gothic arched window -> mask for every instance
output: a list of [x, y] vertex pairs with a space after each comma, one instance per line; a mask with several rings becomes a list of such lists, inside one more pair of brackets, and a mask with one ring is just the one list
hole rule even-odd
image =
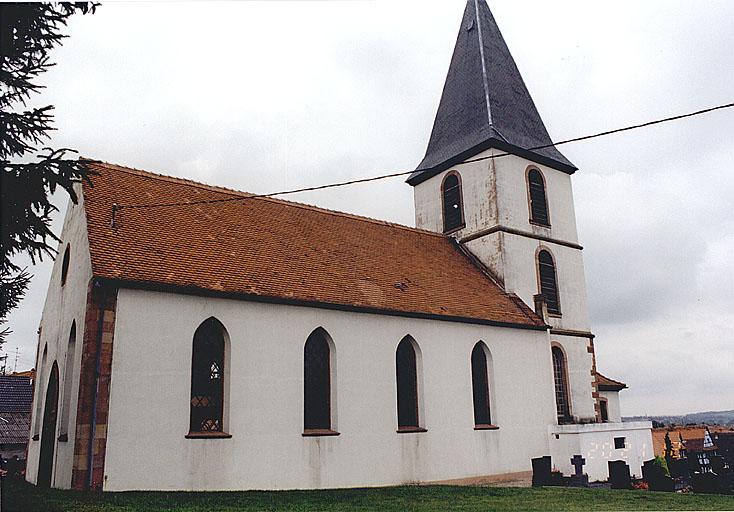
[[332, 427], [331, 414], [331, 352], [328, 335], [324, 329], [318, 328], [308, 337], [304, 347], [304, 432], [313, 431], [330, 431]]
[[61, 285], [64, 286], [66, 282], [67, 277], [70, 263], [70, 247], [71, 246], [67, 245], [63, 257], [62, 261], [61, 276]]
[[209, 318], [198, 327], [194, 334], [191, 379], [190, 419], [190, 433], [223, 432], [225, 376], [225, 332], [224, 327], [217, 319]]
[[67, 436], [69, 427], [69, 416], [71, 403], [74, 378], [76, 334], [76, 324], [73, 320], [69, 336], [64, 367], [64, 385], [62, 393], [62, 398], [61, 425], [60, 427], [62, 436]]
[[539, 170], [535, 169], [531, 169], [528, 173], [528, 181], [530, 204], [530, 221], [541, 225], [550, 226], [547, 203], [545, 184], [544, 179]]
[[419, 420], [419, 394], [418, 384], [419, 370], [416, 349], [411, 338], [407, 336], [398, 344], [396, 355], [397, 410], [398, 414], [398, 431], [421, 431]]
[[35, 400], [36, 410], [34, 418], [34, 428], [33, 430], [34, 434], [33, 439], [37, 440], [40, 434], [42, 406], [43, 400], [43, 388], [47, 362], [48, 344], [45, 343], [39, 368], [37, 369], [35, 383], [34, 385], [36, 392]]
[[486, 427], [491, 425], [489, 377], [488, 368], [487, 348], [481, 341], [474, 345], [471, 356], [472, 385], [473, 395], [474, 422], [476, 427]]
[[559, 347], [553, 345], [552, 350], [552, 355], [553, 369], [557, 415], [559, 423], [567, 423], [570, 419], [570, 409], [565, 355]]
[[463, 204], [462, 203], [460, 179], [458, 173], [452, 172], [446, 175], [442, 184], [443, 217], [444, 227], [444, 232], [451, 232], [464, 226]]
[[561, 315], [555, 264], [552, 255], [546, 250], [541, 250], [538, 254], [538, 272], [540, 293], [543, 297], [547, 305], [548, 313]]

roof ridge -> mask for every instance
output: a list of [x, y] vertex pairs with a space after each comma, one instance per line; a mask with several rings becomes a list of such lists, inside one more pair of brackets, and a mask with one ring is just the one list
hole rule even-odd
[[319, 212], [397, 228], [421, 234], [448, 239], [446, 235], [439, 233], [384, 220], [321, 207], [304, 203], [271, 197], [262, 196], [258, 194], [199, 182], [186, 178], [162, 174], [94, 159], [80, 158], [90, 164], [114, 169], [119, 171], [144, 177], [177, 183], [215, 192], [241, 197], [251, 197], [255, 195], [254, 199], [269, 201]]

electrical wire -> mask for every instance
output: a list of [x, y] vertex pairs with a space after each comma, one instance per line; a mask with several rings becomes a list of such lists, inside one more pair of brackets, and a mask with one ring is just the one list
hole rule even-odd
[[[416, 171], [403, 171], [340, 182], [262, 194], [252, 194], [227, 198], [206, 200], [162, 203], [136, 204], [113, 204], [113, 225], [115, 212], [125, 209], [135, 209], [186, 206], [221, 203], [278, 196], [345, 186], [387, 179], [411, 174]], [[527, 148], [523, 151], [535, 151], [548, 148], [610, 135], [692, 117], [716, 111], [734, 107], [734, 102], [695, 111], [638, 124], [563, 140], [558, 142]], [[513, 153], [505, 152], [467, 160], [456, 164], [457, 166], [508, 156]]]

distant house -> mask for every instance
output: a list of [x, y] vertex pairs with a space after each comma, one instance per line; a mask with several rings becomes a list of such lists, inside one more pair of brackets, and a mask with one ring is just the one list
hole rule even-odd
[[0, 456], [4, 459], [11, 459], [15, 456], [25, 461], [27, 444], [29, 438], [33, 392], [32, 379], [31, 375], [11, 375], [9, 376], [0, 376]]
[[718, 454], [724, 458], [724, 460], [730, 468], [734, 468], [734, 431], [729, 431], [727, 432], [714, 432], [712, 435], [712, 439], [718, 450]]
[[706, 429], [702, 438], [683, 440], [683, 447], [680, 451], [681, 456], [688, 459], [690, 469], [704, 473], [708, 473], [713, 471], [712, 464], [712, 459], [719, 455], [717, 446], [713, 442], [710, 432]]
[[702, 441], [707, 428], [711, 433], [714, 444], [718, 444], [715, 437], [718, 433], [726, 432], [734, 433], [729, 427], [698, 425], [687, 425], [685, 426], [677, 426], [654, 428], [652, 431], [654, 454], [657, 456], [665, 456], [665, 435], [668, 434], [671, 440], [672, 446], [672, 454], [673, 458], [682, 458], [681, 450], [685, 450], [685, 445], [688, 441], [697, 439]]

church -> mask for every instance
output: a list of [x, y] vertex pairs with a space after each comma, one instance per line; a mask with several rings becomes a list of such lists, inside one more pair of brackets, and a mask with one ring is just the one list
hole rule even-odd
[[551, 455], [553, 467], [570, 475], [572, 456], [583, 455], [590, 480], [606, 480], [608, 460], [625, 460], [639, 477], [642, 461], [654, 456], [649, 422], [622, 423], [618, 395], [625, 385], [598, 373], [588, 312], [582, 250], [577, 234], [571, 179], [578, 168], [555, 148], [485, 0], [468, 0], [425, 156], [406, 182], [414, 190], [415, 228], [87, 159], [93, 182], [78, 185], [79, 202], [68, 206], [39, 330], [36, 381], [26, 479], [44, 487], [108, 490], [193, 490], [306, 489], [393, 485], [530, 471], [532, 458]]

